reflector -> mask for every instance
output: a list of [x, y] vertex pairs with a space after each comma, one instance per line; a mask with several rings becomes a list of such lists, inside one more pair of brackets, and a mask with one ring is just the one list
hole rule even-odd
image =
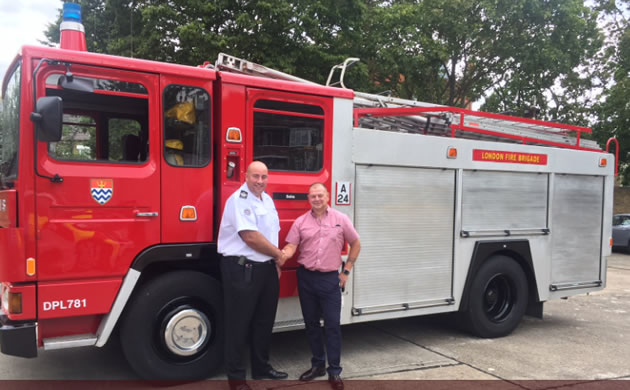
[[36, 263], [34, 258], [28, 258], [26, 261], [26, 274], [29, 276], [34, 276], [36, 271]]
[[240, 143], [241, 141], [241, 132], [239, 128], [231, 127], [227, 129], [226, 137], [226, 141], [234, 143]]
[[182, 206], [180, 213], [180, 220], [183, 221], [196, 221], [197, 219], [196, 210], [194, 206]]

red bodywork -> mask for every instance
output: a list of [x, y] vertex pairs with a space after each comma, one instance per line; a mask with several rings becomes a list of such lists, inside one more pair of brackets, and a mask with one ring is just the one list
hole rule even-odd
[[[244, 182], [246, 166], [253, 160], [253, 118], [256, 110], [273, 114], [273, 110], [258, 110], [253, 106], [258, 99], [320, 106], [323, 111], [324, 130], [323, 147], [323, 168], [318, 172], [271, 172], [267, 192], [306, 194], [311, 183], [318, 181], [331, 185], [333, 97], [353, 98], [352, 91], [217, 72], [207, 69], [110, 56], [80, 51], [24, 46], [14, 64], [22, 63], [18, 165], [19, 171], [12, 188], [0, 191], [0, 271], [0, 281], [10, 292], [22, 292], [24, 309], [20, 315], [10, 315], [8, 319], [38, 322], [38, 345], [46, 338], [78, 334], [95, 333], [103, 315], [109, 312], [123, 280], [137, 256], [148, 248], [163, 244], [194, 243], [211, 243], [215, 241], [224, 201]], [[55, 182], [35, 174], [33, 147], [34, 124], [28, 119], [33, 109], [33, 82], [38, 97], [64, 92], [58, 86], [46, 83], [49, 77], [63, 74], [67, 69], [58, 63], [71, 63], [74, 76], [142, 84], [147, 94], [103, 90], [93, 91], [101, 97], [116, 96], [142, 100], [147, 108], [149, 141], [146, 162], [131, 164], [58, 160], [51, 155], [46, 142], [37, 141], [37, 170], [41, 176], [61, 176], [64, 182]], [[205, 90], [210, 97], [212, 144], [210, 163], [197, 167], [172, 166], [164, 158], [164, 89], [173, 85], [193, 86]], [[309, 208], [307, 200], [275, 200], [281, 221], [281, 244], [294, 219]], [[297, 265], [294, 259], [286, 264], [281, 281], [281, 296], [297, 296], [295, 269]], [[95, 182], [114, 193], [105, 204], [100, 204], [90, 195]], [[179, 217], [182, 206], [195, 206], [197, 221], [182, 221]], [[226, 142], [226, 130], [232, 127], [240, 128], [243, 139], [240, 143]], [[36, 259], [36, 273], [30, 277], [26, 272], [26, 258]], [[227, 162], [236, 164], [233, 177], [227, 177]], [[139, 217], [137, 213], [156, 213], [155, 217]], [[72, 114], [91, 115], [84, 110], [76, 109]], [[37, 80], [33, 81], [33, 73], [38, 64]], [[41, 59], [53, 60], [57, 63], [44, 62], [40, 64]], [[94, 117], [99, 132], [100, 118]]]

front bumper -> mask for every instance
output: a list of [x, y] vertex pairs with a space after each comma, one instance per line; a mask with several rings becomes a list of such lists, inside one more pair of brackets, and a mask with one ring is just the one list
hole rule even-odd
[[0, 350], [3, 354], [28, 358], [32, 358], [37, 356], [37, 342], [36, 323], [7, 324], [8, 320], [5, 316], [0, 316]]

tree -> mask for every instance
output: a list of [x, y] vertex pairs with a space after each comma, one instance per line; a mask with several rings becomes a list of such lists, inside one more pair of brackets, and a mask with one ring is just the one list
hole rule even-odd
[[[279, 70], [319, 82], [324, 81], [331, 66], [343, 60], [349, 51], [348, 46], [359, 34], [354, 27], [355, 21], [360, 20], [364, 6], [362, 0], [265, 0], [251, 1], [217, 0], [213, 1], [195, 0], [150, 0], [141, 2], [120, 0], [81, 0], [82, 13], [87, 35], [88, 50], [98, 52], [192, 65], [214, 60], [221, 51], [266, 65]], [[49, 45], [59, 41], [58, 27], [61, 21], [61, 17], [47, 28], [46, 34]]]
[[608, 39], [606, 50], [612, 55], [606, 65], [610, 76], [609, 82], [602, 96], [602, 100], [596, 107], [598, 121], [594, 127], [597, 141], [603, 145], [609, 137], [616, 137], [619, 143], [620, 151], [619, 161], [621, 180], [622, 185], [630, 185], [630, 133], [630, 73], [630, 21], [627, 16], [630, 9], [630, 0], [600, 0], [597, 5], [598, 9], [602, 11], [605, 16]]
[[[137, 48], [141, 39], [137, 33], [142, 28], [142, 15], [136, 1], [122, 0], [81, 0], [82, 14], [82, 20], [85, 28], [86, 40], [88, 51], [133, 57], [137, 57]], [[60, 33], [59, 29], [62, 19], [62, 4], [66, 1], [60, 0], [60, 7], [57, 21], [48, 25], [44, 33], [48, 40], [45, 44], [51, 45], [60, 42]]]
[[527, 1], [520, 4], [524, 21], [532, 21], [523, 23], [513, 19], [517, 31], [523, 32], [516, 35], [515, 60], [509, 70], [511, 77], [503, 80], [490, 97], [486, 108], [504, 111], [514, 111], [521, 114], [528, 104], [536, 104], [540, 106], [542, 116], [550, 120], [556, 120], [586, 125], [595, 97], [586, 95], [586, 92], [598, 86], [600, 69], [597, 54], [603, 45], [603, 36], [597, 26], [597, 12], [585, 6], [581, 0], [555, 0], [547, 2]]
[[548, 104], [553, 85], [558, 84], [577, 95], [591, 86], [589, 80], [578, 77], [579, 66], [586, 66], [588, 61], [601, 46], [602, 38], [596, 23], [597, 13], [585, 6], [582, 0], [552, 0], [543, 2], [538, 0], [480, 0], [472, 2], [465, 0], [394, 0], [369, 2], [369, 15], [364, 21], [363, 28], [367, 35], [361, 57], [366, 61], [376, 84], [385, 87], [400, 96], [462, 107], [485, 96], [489, 97], [483, 109], [494, 111], [509, 111], [521, 116], [532, 104], [540, 105], [545, 116], [551, 119], [557, 119], [566, 113], [563, 109], [567, 103], [559, 93], [550, 99], [556, 101], [555, 112]]

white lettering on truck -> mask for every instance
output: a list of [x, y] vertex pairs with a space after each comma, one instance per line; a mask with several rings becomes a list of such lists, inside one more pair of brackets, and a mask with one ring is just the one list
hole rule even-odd
[[68, 309], [78, 309], [87, 307], [87, 299], [69, 299], [65, 300], [43, 301], [43, 311], [67, 310]]

